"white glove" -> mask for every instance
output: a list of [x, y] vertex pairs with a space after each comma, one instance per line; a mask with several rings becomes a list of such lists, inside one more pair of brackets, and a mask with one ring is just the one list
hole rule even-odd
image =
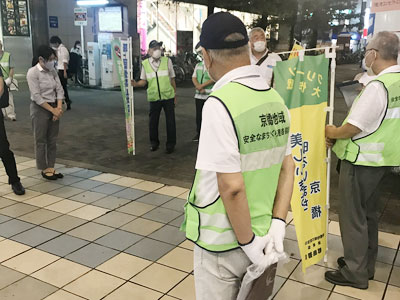
[[265, 237], [254, 236], [254, 238], [251, 242], [251, 243], [245, 245], [241, 245], [242, 249], [251, 261], [253, 264], [258, 265], [261, 263], [265, 256], [264, 250], [269, 242], [270, 238], [268, 235], [264, 236]]
[[[268, 236], [270, 237], [270, 243], [273, 243], [274, 247], [274, 249], [278, 254], [283, 253], [284, 249], [283, 245], [283, 241], [285, 236], [286, 227], [286, 223], [283, 220], [279, 219], [272, 219], [271, 225], [269, 231], [267, 235]], [[272, 247], [268, 244], [266, 248], [266, 253], [269, 253], [268, 248]]]
[[12, 82], [11, 78], [10, 77], [6, 79], [5, 82], [7, 86], [10, 86]]

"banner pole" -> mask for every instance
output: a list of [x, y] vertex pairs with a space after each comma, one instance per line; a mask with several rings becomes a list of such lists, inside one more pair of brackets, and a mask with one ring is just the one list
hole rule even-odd
[[[329, 49], [326, 53], [327, 57], [331, 58], [331, 62], [330, 69], [331, 73], [330, 84], [330, 88], [329, 107], [327, 108], [328, 116], [328, 124], [333, 125], [334, 100], [335, 85], [336, 63], [336, 48], [335, 46], [331, 48], [333, 50], [328, 55]], [[332, 149], [328, 147], [327, 164], [327, 184], [326, 207], [326, 222], [327, 234], [329, 233], [329, 221], [330, 199], [330, 191], [331, 175], [331, 171], [332, 163], [331, 165]], [[327, 263], [328, 261], [328, 249], [329, 251], [328, 242], [328, 237], [327, 235], [326, 243], [326, 250], [324, 258], [324, 262]]]
[[134, 97], [134, 93], [131, 81], [133, 78], [133, 70], [132, 53], [133, 55], [132, 46], [132, 37], [128, 37], [128, 50], [129, 48], [128, 55], [128, 60], [129, 78], [128, 83], [130, 99], [131, 115], [131, 121], [133, 148], [133, 155], [136, 155], [136, 150], [135, 129], [135, 120]]

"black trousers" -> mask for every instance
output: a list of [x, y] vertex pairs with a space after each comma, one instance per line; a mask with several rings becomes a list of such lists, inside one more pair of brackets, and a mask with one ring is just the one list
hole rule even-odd
[[202, 112], [204, 104], [206, 100], [204, 99], [199, 99], [195, 98], [196, 112], [196, 122], [197, 132], [200, 136], [201, 125], [202, 119]]
[[176, 133], [175, 112], [175, 108], [174, 99], [170, 99], [168, 100], [164, 100], [149, 102], [150, 106], [149, 121], [149, 126], [150, 142], [153, 147], [158, 147], [160, 143], [159, 139], [158, 128], [161, 111], [163, 108], [166, 118], [167, 136], [166, 149], [173, 149], [176, 144]]
[[0, 157], [4, 165], [5, 169], [6, 172], [9, 178], [9, 184], [13, 184], [19, 182], [20, 178], [18, 177], [16, 163], [14, 155], [12, 151], [10, 150], [9, 145], [6, 134], [4, 122], [4, 118], [1, 109], [0, 110]]
[[67, 105], [71, 103], [70, 99], [69, 98], [67, 86], [67, 80], [68, 79], [64, 78], [64, 70], [58, 70], [58, 73], [61, 84], [63, 88], [64, 92], [65, 101]]

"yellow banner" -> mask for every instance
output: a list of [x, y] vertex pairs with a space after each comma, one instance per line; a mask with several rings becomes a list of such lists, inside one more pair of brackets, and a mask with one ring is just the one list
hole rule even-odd
[[304, 49], [301, 45], [295, 43], [293, 46], [293, 47], [291, 51], [292, 51], [288, 59], [290, 60], [291, 59], [299, 56], [299, 52], [297, 51], [301, 50], [305, 50]]
[[328, 91], [328, 69], [329, 61], [324, 55], [310, 56], [306, 55], [301, 62], [298, 56], [286, 61], [278, 62], [274, 70], [275, 81], [277, 90], [284, 100], [291, 113], [291, 123], [290, 142], [293, 158], [296, 164], [294, 188], [291, 202], [299, 248], [302, 260], [303, 272], [308, 267], [318, 262], [324, 257], [326, 249], [327, 228], [326, 193], [327, 180], [326, 175], [327, 166], [326, 161], [325, 134], [324, 135], [326, 116], [325, 109], [327, 105]]
[[292, 211], [294, 218], [299, 248], [302, 258], [303, 273], [307, 267], [317, 263], [324, 257], [326, 249], [326, 235], [327, 231], [326, 224], [326, 166], [325, 157], [324, 130], [326, 114], [324, 110], [327, 106], [326, 101], [318, 105], [308, 105], [296, 108], [290, 110], [292, 122], [291, 127], [291, 140], [292, 154], [296, 164], [295, 181], [291, 205]]

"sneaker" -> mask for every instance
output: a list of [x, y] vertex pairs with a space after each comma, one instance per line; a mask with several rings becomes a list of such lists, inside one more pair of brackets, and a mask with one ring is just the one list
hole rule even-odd
[[25, 190], [21, 183], [22, 182], [17, 182], [13, 184], [12, 183], [12, 188], [13, 192], [17, 195], [23, 195], [25, 194]]
[[193, 142], [198, 142], [199, 140], [199, 136], [197, 133], [192, 139]]

